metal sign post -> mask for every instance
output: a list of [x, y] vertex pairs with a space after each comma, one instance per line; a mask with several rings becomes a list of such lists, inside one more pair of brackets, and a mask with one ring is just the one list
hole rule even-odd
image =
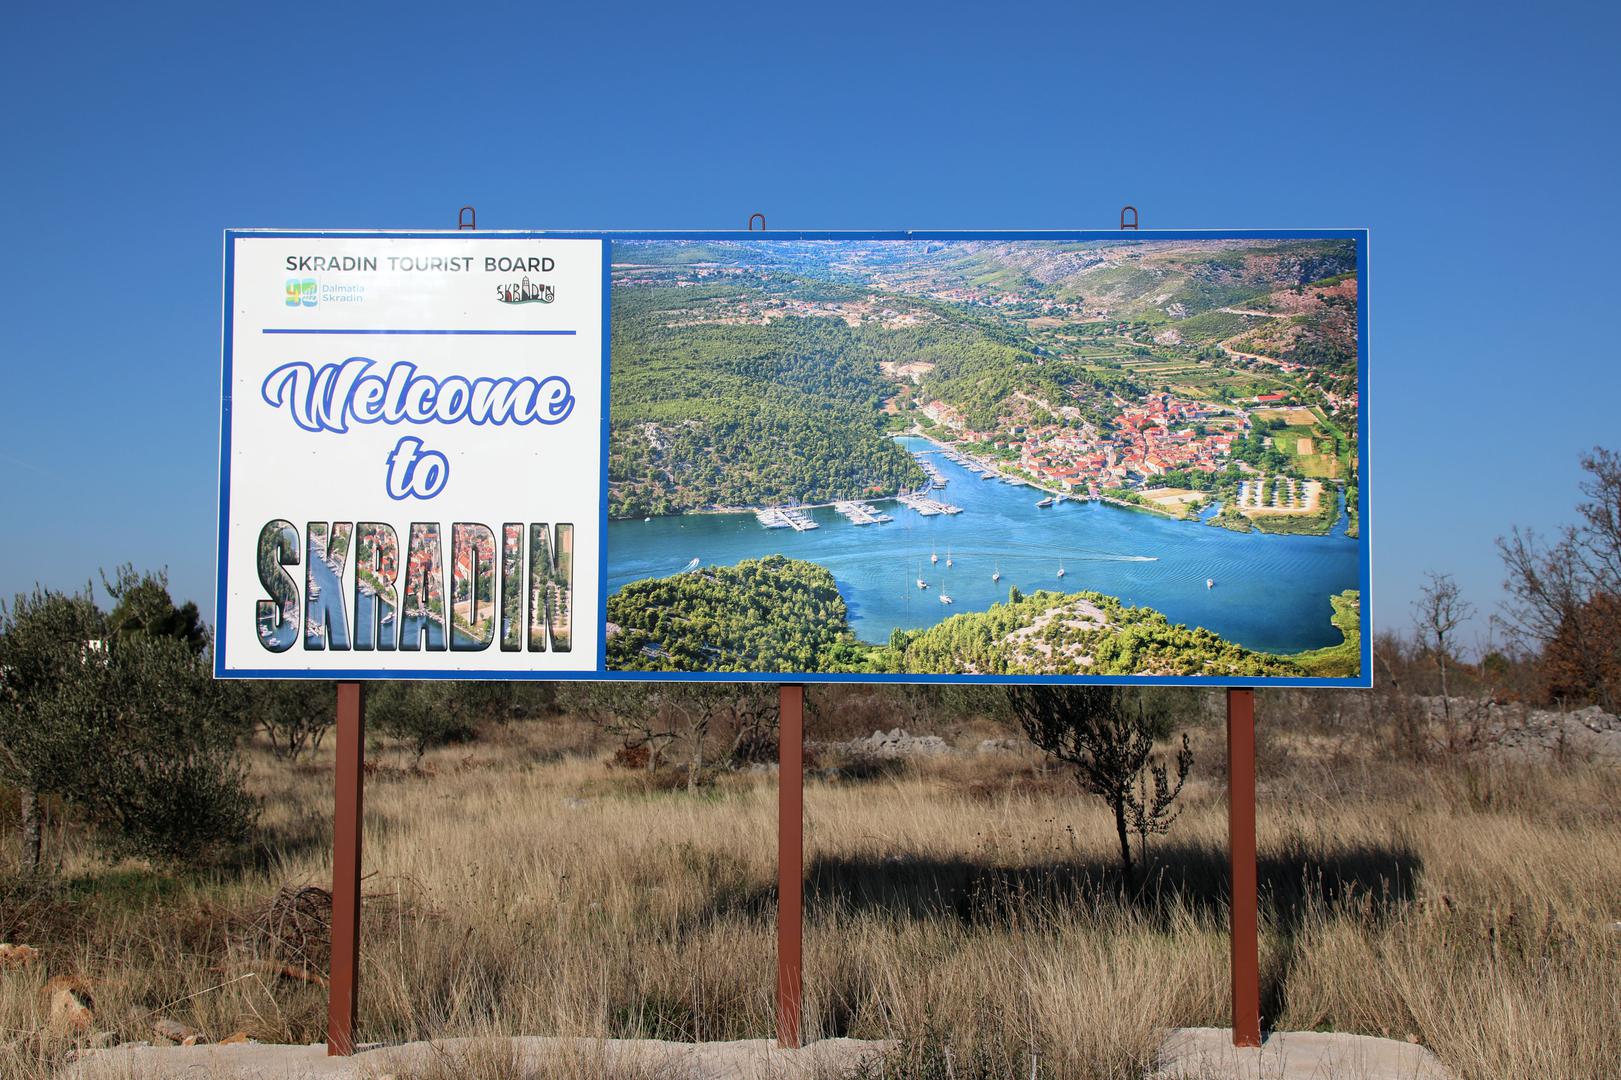
[[337, 715], [332, 899], [327, 1050], [329, 1056], [354, 1053], [360, 943], [362, 829], [363, 825], [364, 683], [350, 681], [337, 683]]
[[796, 1048], [801, 1045], [803, 900], [803, 720], [804, 686], [784, 685], [779, 688], [778, 862], [777, 1039], [781, 1047]]
[[1253, 689], [1228, 689], [1227, 694], [1231, 949], [1231, 993], [1234, 1046], [1242, 1047], [1261, 1046], [1259, 974], [1254, 693]]

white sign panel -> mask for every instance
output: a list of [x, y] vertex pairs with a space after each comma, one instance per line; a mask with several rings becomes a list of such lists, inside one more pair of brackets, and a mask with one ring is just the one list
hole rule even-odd
[[217, 670], [234, 676], [531, 677], [597, 670], [599, 662], [607, 241], [500, 234], [338, 234], [229, 232], [226, 241]]

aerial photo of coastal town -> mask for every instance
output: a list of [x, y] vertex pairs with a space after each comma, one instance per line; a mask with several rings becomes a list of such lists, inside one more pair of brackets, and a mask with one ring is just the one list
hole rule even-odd
[[1353, 239], [1142, 239], [1077, 242], [1045, 240], [614, 241], [612, 273], [607, 648], [610, 669], [721, 672], [1358, 678], [1366, 536], [1361, 529], [1357, 253]]

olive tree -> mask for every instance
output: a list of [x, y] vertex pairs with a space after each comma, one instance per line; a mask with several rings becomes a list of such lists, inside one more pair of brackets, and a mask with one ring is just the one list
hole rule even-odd
[[475, 733], [479, 710], [474, 703], [484, 691], [481, 683], [388, 681], [377, 684], [369, 690], [366, 708], [368, 727], [405, 744], [414, 754], [414, 764], [418, 765], [430, 747], [469, 741]]
[[241, 729], [223, 690], [211, 677], [204, 639], [199, 643], [186, 616], [171, 620], [161, 612], [169, 597], [161, 576], [119, 573], [121, 600], [138, 589], [144, 617], [123, 623], [127, 632], [115, 632], [88, 588], [76, 594], [38, 588], [0, 607], [0, 777], [23, 793], [23, 864], [37, 869], [41, 856], [40, 797], [52, 794], [91, 827], [104, 846], [119, 853], [194, 859], [245, 838], [256, 816], [256, 804], [245, 792], [237, 744]]
[[1175, 805], [1192, 767], [1193, 755], [1185, 734], [1174, 759], [1175, 778], [1163, 757], [1154, 753], [1157, 724], [1142, 697], [1114, 687], [1069, 687], [1031, 686], [1010, 688], [1009, 699], [1013, 714], [1026, 734], [1037, 747], [1072, 767], [1080, 788], [1101, 798], [1112, 812], [1117, 833], [1122, 870], [1128, 886], [1135, 888], [1137, 881], [1129, 834], [1139, 836], [1139, 852], [1143, 854], [1149, 835], [1164, 835], [1181, 812]]
[[[733, 684], [616, 684], [592, 688], [584, 709], [602, 731], [621, 739], [627, 749], [647, 751], [647, 769], [654, 772], [673, 754], [680, 751], [686, 759], [687, 789], [694, 792], [704, 780], [706, 766], [735, 765], [755, 761], [775, 750], [778, 719], [774, 695], [761, 687]], [[717, 748], [714, 758], [707, 755], [712, 744]]]
[[111, 642], [40, 703], [39, 716], [61, 751], [77, 764], [57, 793], [93, 827], [103, 847], [114, 853], [196, 863], [236, 848], [247, 839], [257, 819], [258, 803], [247, 793], [238, 744], [242, 730], [206, 663], [181, 639], [158, 636]]
[[64, 685], [81, 676], [89, 655], [104, 647], [105, 621], [87, 584], [84, 591], [72, 594], [38, 588], [27, 594], [18, 594], [9, 605], [0, 599], [0, 779], [17, 788], [21, 798], [22, 864], [31, 870], [39, 866], [42, 850], [41, 796], [66, 788], [78, 769], [68, 750], [63, 732], [52, 727], [56, 714], [46, 715], [47, 705]]

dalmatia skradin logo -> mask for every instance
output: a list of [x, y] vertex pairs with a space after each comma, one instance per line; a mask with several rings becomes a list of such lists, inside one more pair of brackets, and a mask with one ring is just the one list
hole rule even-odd
[[518, 282], [497, 286], [498, 299], [506, 304], [553, 303], [556, 287], [540, 282], [533, 282], [526, 276]]

